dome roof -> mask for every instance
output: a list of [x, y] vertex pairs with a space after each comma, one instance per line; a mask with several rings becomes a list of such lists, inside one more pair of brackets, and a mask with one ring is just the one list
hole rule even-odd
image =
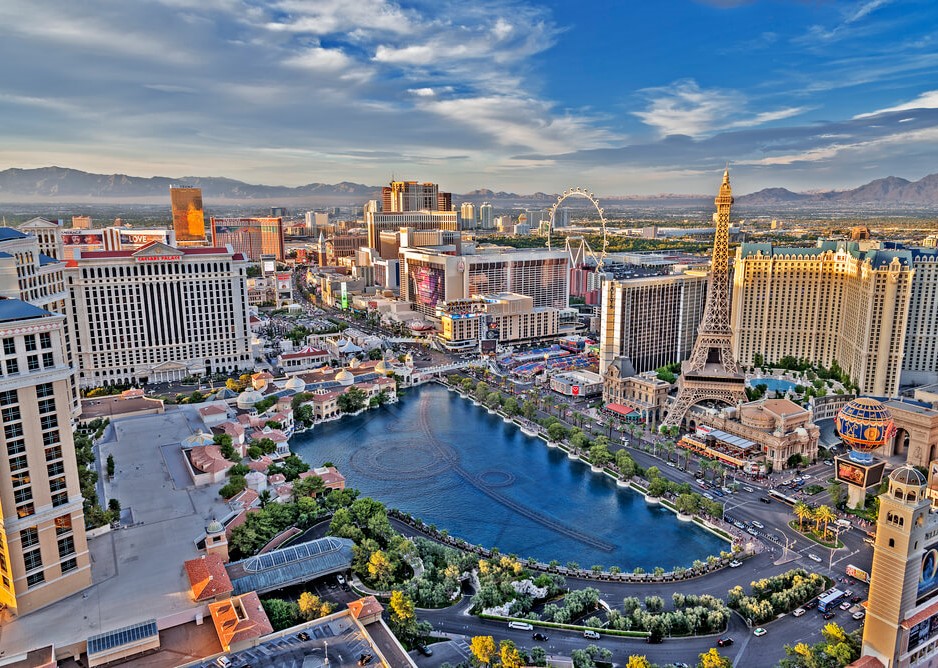
[[892, 481], [906, 485], [925, 486], [926, 482], [925, 477], [917, 470], [911, 466], [905, 465], [892, 472], [889, 477]]
[[206, 530], [207, 534], [216, 534], [221, 533], [225, 531], [224, 526], [217, 519], [213, 519], [208, 525]]
[[391, 371], [384, 359], [381, 359], [374, 367], [375, 372], [381, 374], [387, 374]]
[[344, 386], [352, 385], [354, 382], [354, 375], [346, 369], [344, 369], [335, 375], [335, 380]]
[[301, 392], [305, 390], [306, 385], [304, 381], [298, 376], [292, 376], [285, 384], [285, 388], [297, 392]]
[[838, 414], [835, 420], [836, 428], [844, 442], [855, 450], [866, 451], [871, 451], [881, 446], [889, 440], [895, 432], [895, 426], [891, 415], [886, 407], [878, 400], [868, 397], [858, 397], [845, 405]]
[[214, 437], [210, 434], [200, 431], [184, 439], [183, 443], [183, 447], [191, 447], [209, 445], [214, 444]]
[[357, 368], [361, 365], [361, 361], [357, 358], [353, 357], [350, 361], [349, 363], [349, 367], [352, 368]]
[[248, 408], [252, 407], [257, 403], [263, 400], [263, 396], [260, 392], [251, 389], [247, 389], [238, 396], [237, 403], [239, 408]]

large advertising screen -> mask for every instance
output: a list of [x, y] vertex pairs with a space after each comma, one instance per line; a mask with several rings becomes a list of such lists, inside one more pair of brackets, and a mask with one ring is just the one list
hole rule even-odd
[[938, 588], [938, 543], [933, 543], [925, 549], [922, 559], [919, 579], [917, 591], [917, 604], [934, 595]]
[[836, 460], [836, 476], [839, 481], [852, 485], [865, 488], [879, 483], [882, 479], [885, 467], [885, 461], [880, 461], [868, 466], [862, 465], [852, 461], [845, 457], [838, 457]]
[[419, 264], [411, 270], [411, 294], [415, 303], [428, 307], [434, 307], [444, 300], [445, 290], [445, 276], [442, 268]]
[[63, 245], [68, 246], [103, 246], [103, 232], [99, 231], [90, 231], [86, 230], [78, 231], [71, 231], [65, 230], [62, 236]]
[[910, 629], [907, 651], [911, 651], [931, 638], [938, 633], [938, 615], [934, 615], [917, 624]]

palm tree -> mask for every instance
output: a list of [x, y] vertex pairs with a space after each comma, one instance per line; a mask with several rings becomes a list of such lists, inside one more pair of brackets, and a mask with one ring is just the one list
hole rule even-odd
[[799, 530], [803, 530], [803, 521], [806, 519], [811, 519], [813, 515], [813, 511], [806, 503], [799, 501], [793, 505], [793, 512], [799, 520]]
[[821, 505], [815, 512], [815, 519], [820, 522], [823, 522], [824, 526], [824, 535], [826, 538], [828, 531], [828, 526], [830, 522], [835, 520], [836, 516], [833, 512], [831, 508], [826, 505]]

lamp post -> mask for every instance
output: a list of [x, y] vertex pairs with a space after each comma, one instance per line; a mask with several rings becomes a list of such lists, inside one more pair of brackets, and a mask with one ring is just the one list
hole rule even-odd
[[836, 525], [835, 534], [835, 540], [832, 547], [830, 548], [829, 563], [829, 572], [833, 575], [832, 564], [833, 556], [839, 542], [839, 534], [842, 528], [838, 525]]

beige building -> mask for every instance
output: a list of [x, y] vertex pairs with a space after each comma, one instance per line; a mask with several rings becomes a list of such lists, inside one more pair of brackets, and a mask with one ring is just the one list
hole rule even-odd
[[443, 303], [440, 310], [441, 331], [438, 337], [441, 343], [450, 350], [477, 348], [481, 339], [491, 340], [503, 344], [520, 344], [556, 338], [559, 334], [560, 312], [557, 308], [535, 307], [531, 297], [512, 293], [500, 293]]
[[657, 378], [657, 374], [653, 371], [637, 374], [627, 358], [620, 357], [607, 367], [603, 376], [603, 402], [607, 405], [611, 404], [626, 407], [638, 412], [641, 419], [653, 427], [660, 423], [667, 411], [671, 384]]
[[458, 211], [442, 210], [423, 210], [387, 211], [382, 212], [366, 210], [364, 214], [364, 219], [367, 230], [367, 243], [371, 248], [380, 249], [380, 232], [389, 231], [395, 231], [403, 227], [408, 227], [417, 230], [449, 230], [454, 231], [460, 229], [460, 215]]
[[[938, 665], [938, 576], [935, 571], [938, 560], [938, 515], [930, 512], [925, 477], [909, 465], [893, 471], [888, 478], [888, 490], [881, 495], [862, 648], [863, 656], [875, 659], [888, 668]], [[868, 660], [866, 665], [876, 665]]]
[[756, 355], [761, 353], [768, 364], [790, 355], [829, 367], [835, 361], [856, 381], [863, 392], [880, 396], [895, 396], [898, 392], [900, 371], [902, 367], [913, 272], [912, 254], [908, 251], [858, 250], [855, 244], [823, 242], [817, 248], [781, 248], [766, 244], [742, 244], [737, 250], [733, 286], [731, 326], [733, 330], [733, 353], [741, 365], [752, 365]]
[[246, 274], [248, 264], [240, 254], [232, 254], [221, 248], [196, 247], [180, 248], [154, 243], [134, 251], [104, 251], [83, 253], [66, 264], [72, 306], [69, 320], [75, 334], [80, 387], [129, 383], [174, 381], [189, 375], [228, 372], [252, 368]]
[[912, 283], [908, 320], [900, 383], [905, 385], [933, 384], [938, 382], [938, 251], [930, 249], [911, 248], [914, 272]]
[[687, 359], [693, 348], [706, 301], [707, 277], [704, 271], [690, 271], [680, 274], [636, 278], [603, 282], [600, 313], [600, 374], [604, 373], [617, 357], [627, 356], [637, 372], [644, 372]]
[[64, 317], [16, 299], [0, 300], [0, 411], [4, 455], [0, 458], [0, 602], [20, 616], [75, 593], [91, 584], [91, 570], [85, 534], [83, 509], [69, 415], [71, 403], [71, 372], [64, 353]]
[[800, 455], [813, 462], [817, 457], [820, 430], [814, 422], [810, 411], [786, 399], [765, 399], [744, 404], [737, 408], [729, 408], [719, 412], [696, 409], [687, 414], [691, 429], [704, 425], [755, 443], [766, 461], [775, 472], [787, 468], [787, 460], [793, 455]]

